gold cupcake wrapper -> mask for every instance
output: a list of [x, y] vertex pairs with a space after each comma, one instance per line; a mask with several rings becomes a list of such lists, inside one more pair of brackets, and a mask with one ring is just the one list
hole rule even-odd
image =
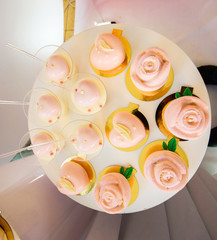
[[[157, 125], [160, 131], [167, 137], [175, 137], [181, 141], [186, 141], [186, 140], [179, 138], [171, 133], [168, 129], [165, 122], [164, 118], [163, 118], [166, 107], [169, 103], [171, 101], [175, 99], [175, 93], [172, 94], [168, 96], [164, 99], [162, 101], [159, 105], [156, 111], [156, 113], [155, 117]], [[186, 88], [189, 88], [193, 93], [193, 88], [184, 86], [182, 86], [180, 92], [178, 92], [182, 95]], [[195, 96], [194, 94], [193, 96]]]
[[[149, 136], [149, 131], [150, 133], [148, 121], [142, 113], [138, 111], [139, 105], [133, 103], [129, 103], [129, 106], [125, 108], [121, 108], [112, 113], [107, 120], [105, 127], [105, 131], [107, 138], [109, 141], [111, 145], [120, 150], [123, 151], [129, 152], [130, 151], [134, 151], [138, 149], [143, 146], [146, 142]], [[115, 146], [110, 142], [109, 137], [111, 130], [114, 128], [113, 123], [113, 117], [120, 112], [127, 112], [132, 114], [139, 118], [140, 120], [143, 124], [145, 128], [146, 135], [145, 138], [136, 145], [131, 147], [125, 148], [119, 148]]]
[[1, 216], [1, 212], [0, 214], [0, 228], [2, 228], [2, 229], [5, 233], [8, 240], [14, 240], [14, 236], [11, 228], [7, 221]]
[[[152, 142], [145, 147], [142, 151], [140, 155], [139, 162], [140, 171], [141, 171], [144, 177], [145, 177], [144, 172], [144, 166], [145, 162], [149, 155], [157, 151], [161, 151], [164, 150], [162, 145], [164, 141], [165, 142], [168, 144], [168, 143], [171, 138], [168, 138], [168, 140], [159, 140]], [[189, 166], [189, 162], [187, 156], [182, 148], [177, 145], [177, 147], [175, 153], [177, 153], [183, 160], [186, 164], [188, 168]], [[177, 139], [177, 144], [179, 140]]]
[[[133, 172], [130, 178], [128, 179], [127, 179], [130, 185], [131, 191], [131, 198], [129, 203], [128, 206], [132, 205], [136, 200], [138, 196], [139, 192], [139, 185], [135, 176], [136, 172], [137, 173], [136, 169], [133, 169]], [[97, 184], [100, 181], [103, 176], [109, 173], [120, 173], [120, 170], [121, 166], [115, 165], [107, 167], [106, 168], [102, 170], [98, 176], [97, 180]], [[128, 166], [127, 168], [124, 168], [124, 171], [128, 168], [132, 166]]]
[[[118, 29], [113, 29], [112, 34], [119, 38], [121, 41], [124, 47], [126, 55], [126, 57], [123, 63], [114, 69], [106, 71], [100, 70], [95, 68], [91, 63], [90, 59], [90, 55], [89, 56], [89, 61], [92, 68], [97, 74], [103, 77], [113, 77], [119, 74], [123, 71], [124, 71], [128, 64], [129, 64], [131, 56], [131, 50], [129, 42], [120, 34], [122, 34], [122, 30]], [[91, 55], [91, 53], [95, 45], [93, 45], [90, 52]]]
[[127, 71], [126, 75], [126, 79], [125, 79], [128, 90], [131, 94], [132, 95], [136, 98], [143, 101], [153, 101], [160, 98], [166, 94], [169, 90], [171, 87], [173, 83], [174, 75], [172, 67], [171, 67], [167, 82], [159, 89], [154, 91], [149, 92], [147, 91], [142, 91], [137, 88], [132, 81], [130, 74], [130, 66]]
[[[81, 196], [86, 195], [92, 190], [94, 186], [96, 181], [96, 177], [95, 172], [93, 167], [89, 162], [85, 160], [86, 161], [82, 160], [76, 160], [76, 157], [72, 157], [74, 158], [69, 158], [66, 160], [65, 160], [63, 164], [66, 162], [74, 162], [78, 164], [83, 167], [86, 171], [88, 175], [90, 181], [89, 184], [84, 191], [77, 195], [75, 196]], [[81, 158], [82, 159], [79, 155], [78, 158]]]

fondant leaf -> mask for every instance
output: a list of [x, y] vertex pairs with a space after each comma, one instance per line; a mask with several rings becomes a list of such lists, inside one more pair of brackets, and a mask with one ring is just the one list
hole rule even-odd
[[165, 143], [167, 142], [163, 142], [162, 146], [164, 150], [167, 150], [168, 148], [167, 144]]
[[177, 147], [176, 137], [175, 139], [175, 137], [171, 139], [168, 143], [168, 150], [173, 151], [171, 152], [175, 152], [175, 151]]
[[133, 171], [133, 167], [129, 167], [129, 169], [128, 167], [124, 173], [125, 178], [128, 179], [131, 177]]
[[180, 97], [181, 97], [180, 93], [178, 92], [175, 93], [175, 97], [176, 99]]
[[125, 167], [121, 166], [120, 171], [121, 174], [124, 174], [124, 168]]
[[192, 93], [190, 89], [188, 88], [186, 88], [183, 93], [183, 96], [192, 96]]

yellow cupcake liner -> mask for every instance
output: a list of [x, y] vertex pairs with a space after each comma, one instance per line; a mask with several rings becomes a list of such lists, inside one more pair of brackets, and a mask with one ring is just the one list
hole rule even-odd
[[[64, 58], [68, 64], [69, 68], [69, 72], [67, 76], [64, 78], [58, 81], [48, 78], [48, 82], [55, 84], [53, 85], [57, 84], [61, 86], [62, 85], [69, 80], [73, 80], [73, 76], [76, 74], [77, 70], [76, 66], [74, 64], [74, 67], [71, 59], [67, 54], [57, 53], [55, 53], [51, 56], [56, 55], [60, 56]], [[45, 72], [48, 59], [45, 64], [44, 66], [44, 70]]]
[[[121, 41], [124, 47], [126, 55], [126, 57], [123, 63], [114, 69], [106, 71], [100, 70], [95, 68], [91, 63], [90, 59], [90, 55], [89, 54], [89, 58], [90, 64], [93, 70], [99, 75], [103, 77], [111, 77], [115, 76], [119, 74], [123, 71], [124, 71], [128, 64], [129, 64], [131, 56], [131, 50], [129, 42], [122, 36], [122, 30], [118, 29], [113, 29], [112, 34], [119, 38]], [[91, 54], [92, 51], [95, 45], [93, 45], [91, 49], [90, 54]]]
[[[111, 144], [111, 145], [120, 150], [123, 151], [129, 152], [130, 151], [134, 151], [138, 149], [143, 146], [146, 142], [149, 136], [149, 125], [147, 120], [144, 115], [140, 112], [138, 111], [139, 105], [133, 103], [129, 103], [129, 106], [125, 108], [121, 108], [112, 113], [107, 120], [105, 127], [105, 131], [107, 138]], [[113, 125], [113, 117], [120, 112], [127, 112], [132, 114], [138, 117], [143, 124], [145, 128], [146, 134], [145, 138], [136, 145], [131, 147], [125, 148], [119, 148], [115, 146], [110, 142], [109, 137], [110, 133], [114, 126]]]
[[[149, 155], [157, 151], [161, 151], [164, 150], [163, 145], [162, 147], [163, 142], [166, 142], [168, 145], [169, 140], [171, 140], [171, 138], [166, 139], [168, 140], [159, 140], [152, 142], [145, 147], [142, 151], [140, 155], [139, 162], [140, 171], [141, 171], [144, 177], [145, 177], [144, 172], [144, 166], [145, 162]], [[182, 148], [177, 145], [177, 147], [175, 153], [179, 155], [183, 160], [186, 164], [188, 168], [189, 166], [189, 162], [187, 156]], [[180, 140], [176, 139], [177, 143]]]
[[174, 75], [172, 67], [171, 67], [167, 82], [159, 89], [154, 91], [148, 92], [142, 91], [137, 88], [134, 84], [131, 79], [130, 72], [130, 66], [127, 71], [126, 76], [125, 82], [129, 92], [136, 98], [143, 101], [153, 101], [160, 98], [166, 94], [169, 90], [171, 87], [173, 83]]
[[[130, 185], [131, 191], [131, 198], [129, 203], [128, 206], [132, 205], [136, 200], [138, 196], [139, 192], [139, 185], [135, 176], [136, 172], [137, 173], [136, 169], [133, 169], [133, 171], [131, 177], [128, 179], [127, 179]], [[107, 167], [106, 168], [102, 170], [98, 176], [97, 180], [97, 184], [100, 181], [103, 176], [109, 173], [120, 173], [120, 170], [121, 166], [115, 165]], [[124, 168], [124, 171], [128, 168], [132, 166], [128, 166], [127, 168]]]

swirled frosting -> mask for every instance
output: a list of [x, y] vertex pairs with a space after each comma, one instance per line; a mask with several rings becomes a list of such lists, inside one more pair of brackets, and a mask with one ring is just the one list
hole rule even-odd
[[91, 106], [95, 104], [99, 101], [100, 97], [100, 94], [99, 89], [95, 83], [89, 80], [84, 80], [80, 82], [79, 83], [76, 89], [75, 96], [75, 100], [77, 104], [83, 107], [87, 107]]
[[124, 148], [131, 147], [136, 145], [145, 138], [146, 134], [145, 128], [143, 124], [139, 118], [132, 114], [127, 112], [118, 112], [113, 118], [113, 126], [114, 126], [109, 135], [109, 139], [111, 143], [115, 146], [120, 148]]
[[[50, 154], [52, 154], [55, 148], [55, 143], [53, 142], [54, 140], [49, 134], [45, 133], [41, 132], [43, 133], [39, 133], [33, 136], [32, 140], [32, 144], [40, 144], [48, 142], [48, 144], [47, 144], [33, 148], [33, 150], [34, 154], [38, 157], [41, 157], [50, 156]], [[52, 143], [49, 143], [50, 142]]]
[[57, 184], [57, 187], [60, 192], [67, 195], [76, 195], [81, 193], [86, 189], [89, 184], [89, 178], [87, 173], [85, 169], [80, 165], [79, 164], [72, 161], [68, 162], [67, 162], [61, 167], [60, 172], [60, 177]]
[[53, 119], [59, 116], [60, 112], [60, 105], [58, 101], [54, 96], [47, 94], [45, 94], [40, 97], [37, 102], [37, 112], [40, 118], [52, 121], [52, 119]]
[[145, 176], [149, 181], [153, 183], [160, 189], [164, 191], [177, 191], [181, 189], [186, 185], [188, 177], [188, 170], [187, 166], [181, 157], [177, 154], [168, 150], [164, 150], [160, 151], [157, 151], [149, 155], [145, 162], [144, 167], [144, 172]]
[[69, 74], [70, 73], [70, 69], [68, 64], [65, 58], [59, 55], [52, 55], [47, 61], [45, 68], [45, 72], [49, 79], [56, 81], [62, 80], [66, 78]]
[[90, 55], [90, 60], [93, 66], [97, 69], [106, 71], [107, 70], [111, 70], [117, 67], [122, 63], [124, 62], [126, 55], [124, 47], [120, 39], [114, 35], [110, 33], [103, 33], [98, 36], [95, 42], [95, 45]]
[[196, 97], [192, 96], [184, 96], [174, 100], [170, 102], [165, 106], [165, 110], [163, 116], [165, 124], [168, 130], [174, 135], [179, 138], [188, 140], [195, 139], [199, 137], [203, 134], [207, 127], [209, 122], [209, 117], [208, 108], [207, 104], [200, 99]]
[[77, 149], [81, 152], [85, 153], [89, 153], [97, 150], [99, 146], [100, 142], [100, 137], [98, 133], [93, 127], [89, 126], [80, 126], [75, 133], [75, 142]]
[[137, 88], [142, 91], [148, 91], [146, 92], [154, 91], [160, 88], [167, 82], [171, 67], [171, 64], [169, 59], [167, 55], [164, 51], [160, 49], [155, 47], [151, 47], [146, 49], [137, 55], [132, 64], [130, 69], [130, 73], [132, 81]]
[[117, 213], [126, 208], [129, 204], [131, 196], [131, 189], [129, 183], [125, 177], [122, 174], [118, 173], [108, 173], [102, 177], [100, 181], [97, 185], [95, 189], [95, 199], [98, 206], [106, 212], [112, 214], [113, 214]]

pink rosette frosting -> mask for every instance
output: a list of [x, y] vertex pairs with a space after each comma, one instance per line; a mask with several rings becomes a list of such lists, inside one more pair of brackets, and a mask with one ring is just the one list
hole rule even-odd
[[77, 104], [83, 107], [86, 107], [91, 106], [97, 103], [98, 100], [99, 102], [100, 97], [100, 93], [98, 88], [96, 84], [91, 81], [87, 80], [80, 81], [76, 89], [75, 94], [75, 100]]
[[37, 112], [40, 118], [48, 120], [52, 120], [54, 118], [59, 116], [60, 112], [60, 105], [58, 101], [54, 96], [47, 94], [45, 95], [43, 95], [38, 99], [37, 104]]
[[57, 184], [57, 187], [60, 192], [67, 195], [76, 195], [81, 193], [86, 189], [89, 184], [89, 178], [87, 173], [85, 169], [80, 165], [79, 164], [72, 161], [68, 162], [67, 162], [61, 167], [60, 172], [60, 177]]
[[98, 133], [93, 127], [87, 126], [82, 126], [78, 128], [75, 134], [75, 142], [77, 149], [81, 152], [85, 153], [89, 153], [95, 151], [99, 146], [100, 141], [100, 137]]
[[169, 59], [167, 55], [164, 51], [160, 49], [155, 47], [151, 47], [146, 49], [137, 55], [131, 66], [130, 71], [130, 73], [132, 81], [137, 88], [142, 91], [148, 91], [146, 92], [154, 91], [159, 89], [167, 82], [171, 67], [171, 64]]
[[149, 181], [153, 183], [160, 189], [164, 191], [177, 191], [181, 189], [186, 185], [188, 178], [188, 170], [187, 166], [181, 157], [177, 154], [168, 150], [163, 150], [161, 151], [157, 151], [149, 155], [145, 162], [144, 168], [144, 172], [145, 176], [148, 180]]
[[48, 60], [46, 64], [45, 71], [45, 72], [49, 79], [56, 81], [62, 80], [66, 78], [69, 74], [70, 71], [69, 66], [65, 58], [59, 55], [52, 55]]
[[118, 173], [108, 173], [102, 177], [100, 181], [97, 185], [95, 189], [95, 199], [98, 206], [106, 212], [112, 214], [118, 213], [122, 210], [126, 208], [129, 204], [131, 197], [131, 189], [129, 183], [125, 177], [122, 174]]
[[106, 71], [107, 70], [111, 70], [117, 67], [124, 62], [126, 55], [124, 47], [120, 39], [114, 35], [110, 33], [103, 33], [98, 36], [95, 42], [95, 45], [90, 55], [90, 60], [93, 66], [97, 69]]
[[[127, 112], [118, 112], [113, 118], [113, 128], [110, 133], [109, 135], [109, 139], [112, 144], [113, 145], [120, 148], [125, 148], [135, 146], [145, 138], [146, 134], [145, 128], [143, 124], [139, 118], [132, 114]], [[114, 126], [124, 126], [123, 127], [125, 128], [119, 130], [119, 129]]]
[[[55, 148], [55, 143], [53, 142], [54, 140], [49, 134], [45, 133], [39, 133], [35, 135], [34, 135], [32, 139], [32, 144], [39, 144], [48, 142], [48, 144], [47, 144], [33, 148], [33, 150], [34, 154], [38, 157], [44, 157], [48, 156], [53, 153], [53, 151]], [[52, 143], [49, 143], [50, 142]]]
[[168, 130], [174, 135], [179, 138], [189, 140], [199, 138], [205, 131], [208, 125], [209, 121], [209, 115], [208, 108], [207, 104], [200, 99], [196, 97], [192, 96], [183, 96], [172, 101], [168, 103], [165, 109], [164, 116], [164, 121]]

